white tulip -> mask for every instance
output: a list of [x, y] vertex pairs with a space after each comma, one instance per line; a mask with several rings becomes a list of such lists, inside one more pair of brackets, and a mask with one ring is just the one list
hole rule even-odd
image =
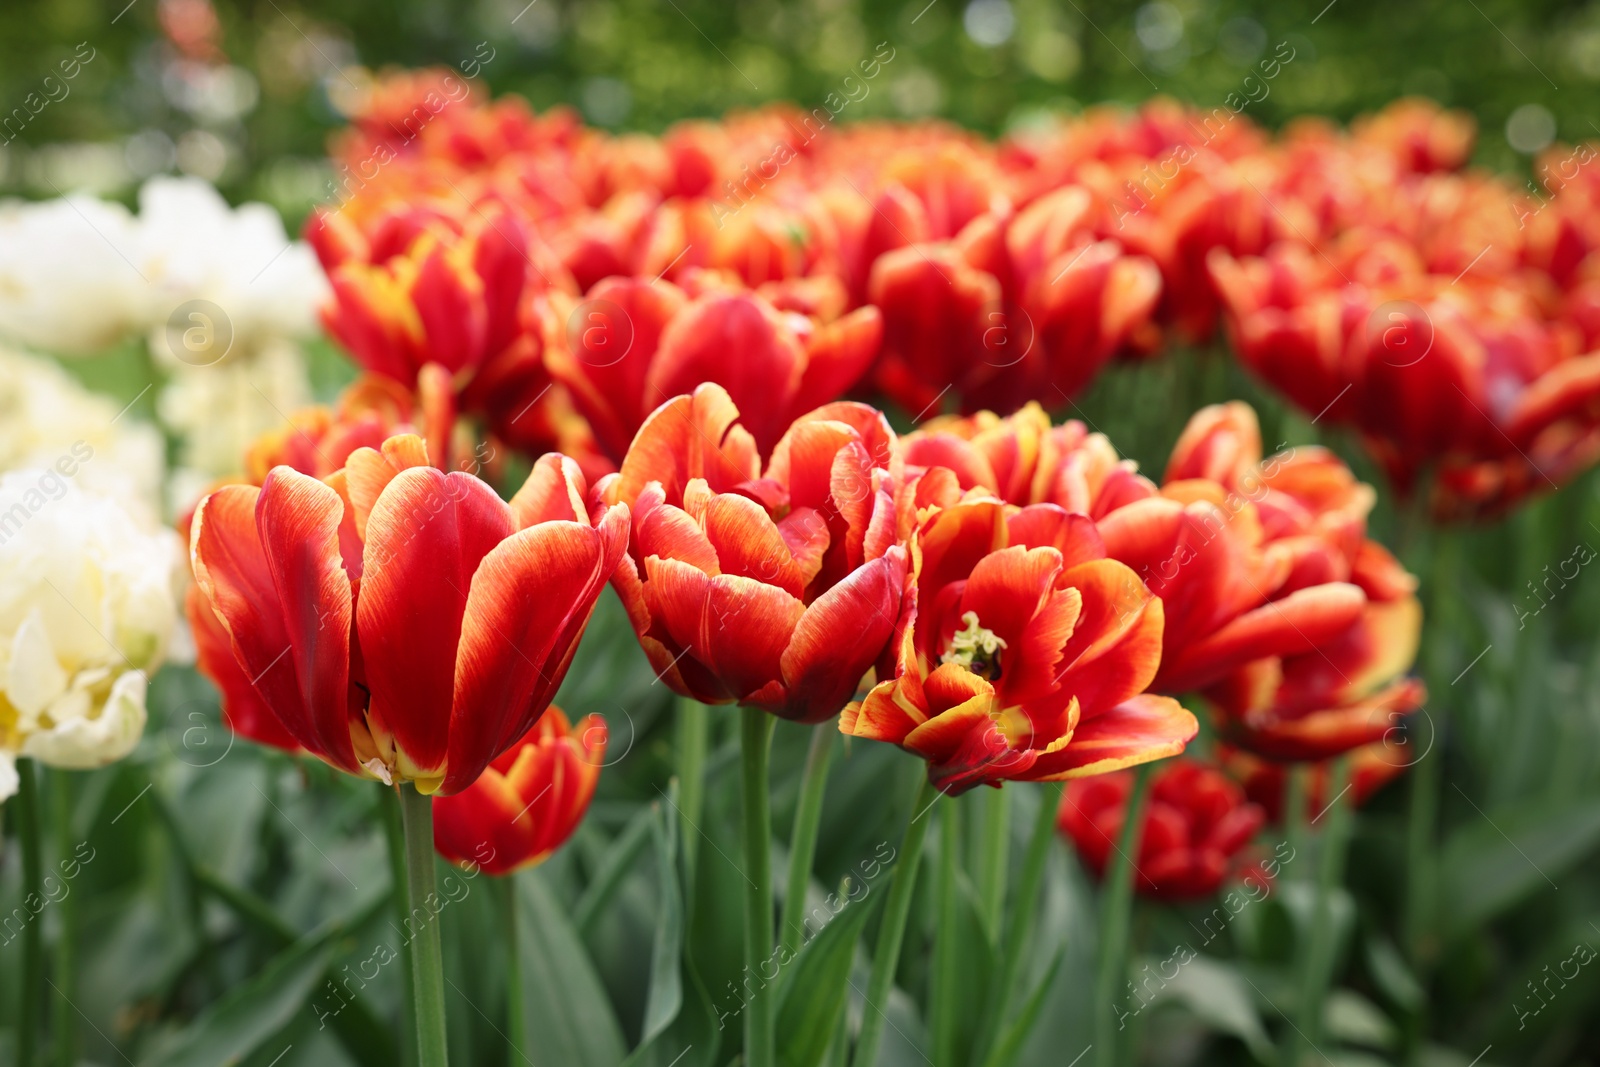
[[16, 787], [12, 760], [27, 755], [54, 766], [80, 768], [101, 766], [126, 756], [136, 745], [146, 722], [145, 693], [148, 676], [159, 666], [174, 628], [183, 551], [173, 530], [143, 526], [116, 500], [81, 490], [54, 469], [29, 468], [0, 475], [0, 798]]

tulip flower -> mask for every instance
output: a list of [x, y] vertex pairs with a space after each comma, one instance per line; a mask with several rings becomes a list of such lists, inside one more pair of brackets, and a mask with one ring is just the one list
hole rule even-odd
[[476, 369], [510, 345], [517, 337], [519, 305], [530, 270], [525, 236], [519, 223], [503, 214], [469, 218], [459, 235], [438, 224], [420, 232], [403, 252], [380, 263], [346, 262], [330, 270], [333, 297], [323, 314], [324, 325], [363, 366], [409, 384], [425, 362], [437, 362], [451, 373]]
[[877, 353], [881, 330], [878, 310], [866, 307], [841, 316], [843, 293], [821, 297], [814, 315], [781, 308], [774, 304], [793, 290], [767, 290], [772, 299], [699, 272], [685, 282], [700, 290], [696, 296], [667, 281], [613, 278], [602, 281], [570, 313], [544, 357], [551, 375], [566, 387], [607, 453], [620, 463], [645, 420], [664, 401], [711, 381], [726, 389], [763, 452], [771, 450], [785, 427], [800, 415], [838, 397], [865, 372]]
[[434, 805], [434, 842], [438, 853], [453, 864], [478, 866], [495, 876], [541, 863], [570, 837], [587, 811], [599, 778], [607, 741], [606, 724], [598, 715], [591, 715], [572, 726], [560, 708], [552, 705], [524, 736], [493, 760], [473, 784], [457, 794], [438, 798]]
[[1402, 676], [1415, 659], [1422, 620], [1414, 580], [1383, 547], [1366, 538], [1366, 519], [1376, 495], [1326, 449], [1300, 447], [1262, 461], [1259, 432], [1253, 410], [1238, 402], [1204, 409], [1190, 421], [1173, 452], [1160, 495], [1114, 511], [1099, 524], [1110, 554], [1142, 570], [1168, 607], [1166, 650], [1156, 686], [1170, 692], [1200, 689], [1213, 701], [1224, 736], [1263, 754], [1283, 759], [1320, 759], [1380, 739], [1424, 700], [1420, 683]]
[[[261, 436], [246, 453], [244, 475], [231, 482], [259, 487], [274, 467], [285, 466], [314, 477], [326, 478], [345, 466], [351, 454], [361, 448], [380, 449], [387, 437], [414, 432], [409, 420], [414, 417], [430, 427], [425, 439], [441, 443], [431, 447], [433, 465], [445, 467], [448, 459], [443, 447], [452, 437], [454, 414], [447, 374], [434, 363], [420, 372], [418, 399], [393, 380], [374, 375], [359, 380], [345, 391], [335, 408], [315, 407], [292, 413], [283, 428]], [[198, 668], [221, 690], [223, 716], [230, 729], [252, 741], [298, 754], [302, 747], [267, 705], [262, 693], [235, 658], [229, 634], [198, 585], [189, 586], [183, 606], [195, 641]], [[191, 539], [194, 517], [192, 510], [177, 525], [186, 543]]]
[[[1248, 869], [1247, 847], [1267, 818], [1261, 807], [1247, 799], [1243, 788], [1216, 769], [1193, 759], [1179, 758], [1155, 771], [1144, 811], [1135, 866], [1137, 891], [1170, 902], [1211, 897], [1230, 879], [1239, 879]], [[1098, 876], [1103, 876], [1123, 826], [1133, 782], [1131, 772], [1125, 771], [1067, 783], [1058, 811], [1057, 828], [1073, 842], [1082, 861]]]
[[1199, 724], [1175, 699], [1145, 693], [1161, 661], [1162, 604], [1128, 566], [1108, 558], [1092, 520], [1048, 504], [1019, 509], [976, 495], [931, 514], [914, 533], [904, 616], [890, 666], [864, 700], [850, 704], [839, 722], [843, 733], [897, 744], [928, 761], [929, 782], [947, 794], [1008, 780], [1051, 780], [1098, 774], [1175, 754], [1196, 734]]
[[1155, 494], [1155, 486], [1137, 472], [1137, 463], [1119, 457], [1105, 434], [1092, 433], [1077, 419], [1052, 427], [1048, 416], [1038, 402], [1031, 402], [1005, 419], [986, 411], [965, 417], [946, 416], [928, 421], [904, 439], [903, 448], [908, 469], [942, 467], [952, 472], [962, 490], [980, 489], [1016, 506], [1050, 503], [1098, 519], [1126, 503]]
[[634, 519], [630, 550], [613, 579], [643, 648], [663, 681], [676, 691], [709, 704], [736, 702], [804, 723], [822, 722], [840, 711], [888, 641], [898, 617], [906, 567], [905, 550], [895, 543], [895, 508], [889, 474], [897, 442], [882, 415], [862, 404], [829, 404], [795, 421], [775, 447], [762, 474], [756, 444], [725, 389], [707, 383], [662, 405], [646, 420], [616, 475], [595, 488], [601, 501], [629, 503]]
[[353, 451], [342, 469], [321, 480], [280, 465], [268, 473], [262, 486], [227, 485], [202, 501], [192, 525], [191, 554], [197, 583], [227, 633], [235, 660], [287, 733], [304, 749], [346, 772], [387, 782], [412, 781], [421, 793], [459, 793], [538, 720], [562, 679], [596, 600], [626, 548], [627, 507], [606, 508], [592, 525], [583, 505], [584, 482], [574, 463], [556, 454], [543, 456], [510, 504], [501, 501], [484, 482], [464, 472], [443, 473], [428, 465], [425, 442], [411, 434]]
[[[1284, 818], [1284, 801], [1290, 765], [1260, 758], [1245, 750], [1222, 745], [1216, 749], [1217, 762], [1230, 777], [1239, 782], [1252, 802], [1261, 806], [1270, 821], [1279, 822]], [[1350, 760], [1350, 802], [1359, 807], [1421, 757], [1405, 750], [1403, 743], [1395, 739], [1385, 739], [1350, 750], [1347, 755]], [[1330, 768], [1327, 763], [1310, 764], [1304, 818], [1308, 822], [1316, 818], [1338, 798], [1328, 796]]]

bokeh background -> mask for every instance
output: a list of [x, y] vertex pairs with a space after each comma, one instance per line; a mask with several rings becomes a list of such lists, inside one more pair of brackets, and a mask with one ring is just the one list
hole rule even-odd
[[[1085, 0], [714, 2], [707, 0], [429, 0], [218, 3], [222, 51], [202, 61], [176, 51], [155, 0], [10, 0], [0, 7], [0, 107], [17, 107], [64, 58], [83, 62], [66, 95], [0, 136], [0, 195], [48, 199], [77, 189], [128, 202], [152, 174], [184, 173], [210, 180], [233, 202], [265, 200], [295, 229], [336, 179], [324, 151], [365, 77], [387, 67], [480, 61], [480, 86], [545, 107], [566, 103], [601, 128], [658, 132], [675, 121], [778, 100], [817, 104], [882, 40], [895, 60], [842, 119], [933, 117], [997, 135], [1057, 110], [1167, 96], [1216, 106], [1282, 41], [1297, 57], [1247, 113], [1270, 128], [1311, 113], [1345, 120], [1410, 94], [1468, 110], [1479, 122], [1475, 163], [1529, 180], [1531, 158], [1553, 141], [1600, 137], [1600, 4], [1483, 0], [1108, 3]], [[1600, 602], [1593, 575], [1529, 624], [1517, 615], [1541, 569], [1600, 539], [1600, 485], [1593, 474], [1489, 527], [1438, 532], [1383, 492], [1374, 527], [1420, 578], [1428, 614], [1419, 668], [1434, 696], [1417, 744], [1438, 802], [1437, 841], [1417, 851], [1403, 779], [1361, 813], [1339, 913], [1342, 947], [1329, 1066], [1552, 1067], [1600, 1063], [1600, 967], [1587, 968], [1531, 1022], [1518, 1019], [1532, 986], [1583, 942], [1600, 946]], [[103, 849], [84, 881], [81, 1048], [86, 1062], [345, 1064], [363, 1041], [383, 1049], [382, 1021], [342, 1018], [338, 1041], [303, 1008], [325, 973], [366, 957], [384, 865], [369, 789], [219, 735], [214, 692], [191, 669], [170, 667], [154, 684], [149, 735], [132, 761], [83, 778], [74, 825]], [[584, 925], [583, 891], [625, 838], [646, 857], [637, 829], [671, 772], [671, 709], [609, 596], [559, 700], [572, 714], [618, 712], [615, 762], [575, 843], [540, 873], [548, 936], [520, 947], [551, 966], [529, 995], [556, 1049], [600, 1060], [635, 1040], [651, 985], [638, 954], [658, 927], [655, 875], [647, 858], [628, 874], [607, 923]], [[1236, 943], [1143, 1027], [1142, 1063], [1270, 1063], [1274, 960], [1300, 905], [1291, 893], [1239, 926]], [[1242, 397], [1258, 405], [1267, 443], [1323, 441], [1381, 485], [1359, 446], [1294, 414], [1215, 352], [1180, 352], [1152, 366], [1116, 366], [1078, 403], [1130, 455], [1157, 471], [1188, 414], [1204, 403]], [[1050, 930], [1073, 945], [1022, 1062], [1065, 1065], [1081, 1046], [1093, 941], [1089, 885], [1063, 848], [1052, 855]], [[885, 746], [853, 746], [830, 784], [818, 870], [835, 879], [902, 824], [883, 782], [921, 772]], [[495, 901], [474, 894], [451, 921], [452, 1035], [459, 1063], [497, 1063], [501, 1045], [470, 1005], [497, 999]], [[70, 372], [148, 417], [143, 358], [128, 351], [69, 364]], [[733, 726], [719, 720], [708, 774], [708, 835], [734, 849]], [[737, 923], [719, 932], [707, 917], [737, 911], [738, 883], [707, 879], [694, 940], [736, 960]], [[804, 738], [780, 726], [774, 812], [780, 841], [792, 816]], [[1191, 916], [1150, 908], [1138, 916], [1135, 944], [1158, 961]], [[326, 342], [311, 345], [311, 380], [324, 400], [354, 371]], [[399, 990], [388, 975], [370, 993], [384, 1018], [398, 1010]], [[1415, 878], [1432, 887], [1426, 914], [1408, 914]], [[912, 1042], [889, 1042], [886, 1058], [918, 1064]], [[15, 989], [15, 954], [0, 953], [0, 981]], [[929, 931], [912, 929], [912, 956]]]

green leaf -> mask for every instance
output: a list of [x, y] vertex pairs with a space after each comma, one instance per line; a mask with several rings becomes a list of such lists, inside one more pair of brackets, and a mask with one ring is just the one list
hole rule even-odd
[[564, 1067], [614, 1067], [623, 1060], [626, 1051], [622, 1032], [584, 945], [565, 912], [546, 887], [538, 869], [513, 875], [517, 896], [517, 950], [522, 964], [524, 1030], [537, 1045], [533, 1051], [540, 1063], [560, 1064]]
[[1023, 1044], [1031, 1033], [1050, 989], [1055, 980], [1066, 953], [1066, 945], [1062, 944], [1057, 950], [1049, 966], [1024, 1004], [1023, 1009], [1006, 1029], [985, 1062], [985, 1067], [999, 1067], [1017, 1062], [1017, 1057]]
[[1375, 1004], [1358, 994], [1343, 988], [1331, 992], [1323, 1006], [1323, 1027], [1328, 1036], [1336, 1038], [1345, 1043], [1383, 1050], [1392, 1050], [1397, 1043], [1398, 1035], [1394, 1024]]
[[[683, 1004], [681, 964], [684, 924], [683, 905], [678, 878], [677, 818], [669, 818], [658, 806], [651, 824], [657, 853], [659, 873], [659, 904], [651, 961], [651, 976], [641, 1033], [641, 1043], [647, 1043], [665, 1030], [677, 1016]], [[671, 792], [675, 805], [676, 787], [674, 783]]]
[[332, 952], [333, 930], [319, 937], [307, 939], [279, 954], [257, 975], [206, 1009], [163, 1055], [151, 1062], [156, 1067], [224, 1067], [239, 1063], [287, 1029], [320, 982]]
[[1535, 894], [1554, 885], [1552, 881], [1600, 844], [1600, 801], [1552, 803], [1543, 800], [1489, 813], [1480, 811], [1483, 819], [1473, 819], [1451, 836], [1441, 853], [1439, 881], [1442, 929], [1448, 939], [1468, 933]]
[[[1201, 1021], [1215, 1030], [1239, 1038], [1257, 1059], [1272, 1063], [1273, 1051], [1249, 985], [1241, 973], [1229, 964], [1197, 953], [1185, 962], [1176, 955], [1154, 965], [1153, 971], [1166, 982], [1159, 990], [1158, 999], [1178, 1001]], [[1167, 979], [1161, 968], [1169, 962], [1179, 965], [1177, 975]]]
[[778, 965], [788, 968], [776, 992], [778, 1007], [776, 1034], [779, 1063], [784, 1067], [817, 1067], [827, 1050], [846, 1002], [852, 965], [861, 930], [884, 893], [879, 892], [851, 903], [837, 914], [786, 963], [780, 955]]

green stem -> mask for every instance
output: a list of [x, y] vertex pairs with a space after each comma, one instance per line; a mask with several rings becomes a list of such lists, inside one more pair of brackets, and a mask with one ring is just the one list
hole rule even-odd
[[759, 708], [741, 708], [742, 788], [742, 821], [746, 882], [744, 917], [746, 981], [754, 978], [758, 987], [745, 1009], [745, 1067], [774, 1067], [776, 1061], [771, 989], [764, 984], [767, 977], [763, 969], [773, 955], [773, 927], [769, 790], [769, 757], [775, 718]]
[[999, 943], [1008, 872], [1008, 859], [1010, 828], [1010, 792], [1004, 789], [982, 791], [980, 798], [983, 802], [982, 835], [976, 851], [977, 866], [975, 880], [981, 909], [980, 917], [992, 942]]
[[[697, 701], [686, 698], [679, 702], [677, 722], [677, 746], [678, 806], [680, 825], [678, 837], [683, 866], [684, 910], [686, 929], [692, 919], [696, 868], [705, 785], [705, 768], [708, 744], [708, 708]], [[641, 845], [648, 839], [648, 825], [645, 825]]]
[[1137, 767], [1115, 851], [1109, 860], [1102, 891], [1101, 934], [1095, 1001], [1097, 1062], [1104, 1067], [1116, 1067], [1118, 1049], [1116, 1007], [1128, 969], [1129, 933], [1137, 853], [1140, 845], [1144, 806], [1151, 770], [1150, 763]]
[[517, 890], [515, 873], [498, 879], [502, 906], [502, 929], [499, 933], [508, 947], [507, 960], [506, 998], [508, 1026], [507, 1033], [511, 1051], [508, 1062], [516, 1063], [528, 1055], [527, 1029], [523, 1008], [523, 975], [519, 951]]
[[998, 982], [992, 985], [984, 1010], [984, 1021], [975, 1050], [974, 1062], [985, 1062], [999, 1036], [1007, 1006], [1013, 1003], [1016, 986], [1020, 980], [1052, 838], [1061, 791], [1060, 785], [1047, 785], [1041, 792], [1038, 809], [1028, 842], [1022, 872], [1000, 956], [1001, 971]]
[[789, 866], [780, 926], [780, 943], [790, 956], [800, 949], [804, 936], [803, 917], [810, 883], [833, 744], [838, 732], [833, 723], [825, 723], [813, 728], [801, 785], [789, 851]]
[[908, 822], [902, 841], [875, 947], [862, 1024], [852, 1063], [854, 1067], [874, 1067], [886, 1017], [885, 1012], [898, 963], [928, 821], [926, 817], [933, 800], [934, 788], [919, 767], [919, 779]]
[[579, 933], [586, 936], [591, 933], [595, 923], [628, 874], [637, 858], [651, 839], [651, 830], [655, 815], [651, 809], [645, 808], [621, 832], [607, 850], [601, 863], [573, 909], [573, 922]]
[[[1292, 764], [1287, 770], [1283, 798], [1283, 817], [1286, 839], [1291, 848], [1291, 854], [1294, 859], [1299, 859], [1307, 845], [1309, 833], [1307, 825], [1311, 774], [1315, 765], [1304, 763]], [[1308, 880], [1301, 864], [1290, 874], [1290, 880]]]
[[[406, 843], [399, 789], [381, 789], [380, 805], [388, 845], [393, 903], [396, 920], [396, 931], [401, 940], [400, 954], [402, 989], [410, 990], [414, 987], [415, 963], [411, 941], [406, 934], [411, 905], [407, 885], [405, 854]], [[401, 1012], [401, 1063], [408, 1066], [416, 1063], [418, 1046], [414, 1012]]]
[[1341, 798], [1349, 780], [1349, 756], [1342, 756], [1333, 761], [1327, 793], [1332, 799], [1318, 818], [1326, 820], [1320, 850], [1313, 916], [1299, 977], [1298, 1022], [1288, 1037], [1291, 1054], [1284, 1058], [1284, 1067], [1296, 1067], [1303, 1062], [1309, 1063], [1308, 1049], [1314, 1049], [1319, 1037], [1322, 1009], [1330, 981], [1336, 945], [1332, 908], [1333, 889], [1341, 883], [1349, 830], [1351, 804]]
[[[70, 1003], [75, 991], [75, 961], [77, 926], [77, 907], [73, 891], [70, 887], [57, 904], [58, 934], [54, 947], [53, 980], [63, 1000]], [[72, 825], [73, 799], [72, 781], [68, 772], [60, 769], [49, 772], [52, 783], [52, 816], [54, 824], [57, 863], [64, 869], [64, 861], [75, 852]], [[53, 1058], [60, 1067], [73, 1067], [76, 1063], [76, 1034], [74, 1013], [59, 1004], [52, 1014], [54, 1028]]]
[[442, 948], [436, 907], [435, 866], [432, 823], [432, 799], [408, 785], [399, 789], [404, 836], [406, 888], [412, 923], [407, 932], [411, 939], [414, 966], [412, 992], [420, 1067], [446, 1067], [448, 1059], [444, 994]]
[[23, 910], [28, 913], [23, 932], [23, 972], [16, 1046], [18, 1067], [33, 1067], [37, 1061], [38, 1031], [42, 1010], [41, 997], [45, 982], [39, 913], [35, 913], [30, 899], [42, 910], [44, 901], [40, 847], [40, 819], [34, 760], [27, 759], [16, 762], [19, 784], [15, 800], [15, 831], [19, 839], [22, 861]]
[[1410, 860], [1406, 892], [1406, 932], [1412, 962], [1419, 975], [1426, 974], [1430, 967], [1434, 950], [1431, 936], [1432, 918], [1434, 911], [1433, 847], [1438, 805], [1441, 756], [1435, 754], [1433, 759], [1421, 759], [1411, 770], [1407, 841]]
[[961, 985], [959, 942], [958, 876], [961, 829], [958, 809], [953, 802], [947, 802], [940, 815], [941, 835], [939, 861], [937, 934], [934, 946], [933, 981], [928, 1014], [933, 1032], [933, 1061], [936, 1067], [956, 1067], [956, 1025], [958, 1013], [956, 1005]]

